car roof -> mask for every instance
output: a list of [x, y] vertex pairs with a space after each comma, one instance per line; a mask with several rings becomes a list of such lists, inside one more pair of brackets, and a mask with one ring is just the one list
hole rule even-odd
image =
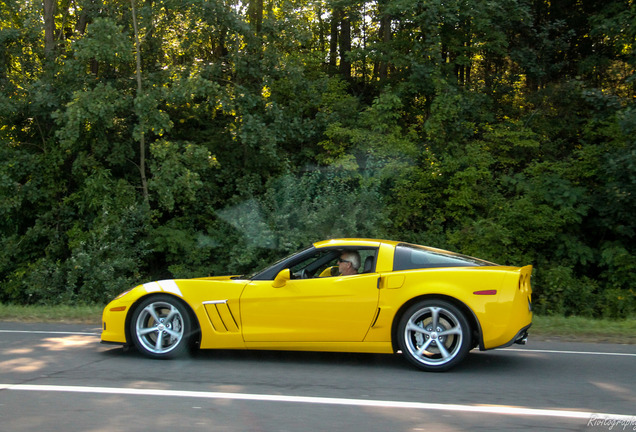
[[351, 246], [374, 247], [378, 247], [382, 243], [389, 244], [395, 246], [401, 242], [387, 240], [375, 239], [353, 238], [340, 238], [338, 239], [331, 239], [317, 242], [313, 244], [316, 248], [344, 246]]

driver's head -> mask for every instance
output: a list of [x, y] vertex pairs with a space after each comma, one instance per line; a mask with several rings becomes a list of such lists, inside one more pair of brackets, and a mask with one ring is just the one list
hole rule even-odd
[[361, 263], [361, 259], [359, 253], [356, 251], [344, 251], [340, 256], [339, 261], [338, 259], [339, 269], [341, 274], [353, 274], [357, 273]]

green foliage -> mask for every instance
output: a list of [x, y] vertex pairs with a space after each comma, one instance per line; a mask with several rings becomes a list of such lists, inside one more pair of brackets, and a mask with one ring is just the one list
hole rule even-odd
[[110, 18], [96, 18], [88, 28], [86, 35], [76, 41], [74, 49], [76, 58], [82, 62], [96, 61], [112, 65], [129, 62], [132, 60], [132, 53], [128, 38], [124, 33], [123, 26], [119, 25]]
[[534, 302], [537, 312], [550, 315], [563, 315], [568, 316], [576, 314], [586, 316], [600, 315], [598, 310], [599, 302], [594, 296], [594, 292], [597, 288], [595, 282], [585, 277], [577, 277], [571, 268], [559, 266], [543, 271], [538, 271], [537, 284], [540, 288], [535, 292], [538, 299]]
[[201, 173], [210, 168], [219, 165], [216, 159], [205, 146], [187, 142], [173, 142], [165, 140], [160, 140], [149, 145], [152, 157], [150, 165], [151, 177], [149, 188], [156, 193], [159, 208], [172, 212], [176, 206], [190, 203], [197, 199], [197, 194], [203, 186]]
[[625, 0], [597, 2], [507, 0], [498, 2], [457, 0], [354, 2], [261, 1], [235, 2], [176, 0], [136, 4], [140, 62], [136, 63], [136, 42], [130, 4], [55, 1], [54, 32], [45, 31], [42, 4], [19, 0], [0, 2], [0, 301], [47, 304], [103, 301], [128, 286], [148, 279], [248, 272], [320, 238], [340, 236], [388, 237], [452, 249], [504, 264], [536, 266], [534, 302], [541, 313], [626, 317], [635, 312], [636, 114], [634, 107], [634, 7]]
[[130, 100], [122, 96], [120, 92], [110, 84], [98, 83], [94, 88], [77, 90], [73, 94], [70, 101], [63, 109], [52, 114], [60, 126], [57, 133], [61, 147], [65, 149], [68, 153], [77, 152], [80, 146], [88, 146], [95, 152], [97, 157], [112, 157], [112, 145], [108, 140], [109, 134], [116, 130], [118, 124], [121, 120], [120, 113], [130, 106]]
[[[218, 212], [219, 223], [218, 229], [228, 233], [229, 242], [221, 242], [215, 252], [216, 257], [228, 252], [229, 258], [227, 264], [233, 273], [251, 272], [275, 259], [303, 248], [316, 241], [328, 238], [347, 237], [377, 237], [386, 222], [385, 216], [381, 210], [383, 205], [377, 182], [357, 170], [349, 171], [339, 168], [312, 169], [300, 175], [287, 175], [270, 181], [263, 196], [259, 200], [252, 199], [224, 208]], [[220, 267], [219, 272], [228, 272], [227, 268]]]
[[110, 214], [103, 208], [103, 213], [94, 223], [90, 230], [84, 230], [75, 226], [67, 233], [70, 256], [65, 262], [53, 262], [47, 257], [35, 263], [24, 280], [24, 291], [30, 302], [39, 303], [53, 302], [58, 303], [103, 303], [136, 283], [141, 275], [139, 271], [144, 259], [148, 254], [147, 243], [140, 235], [143, 230], [143, 212], [138, 209], [132, 208], [119, 215]]

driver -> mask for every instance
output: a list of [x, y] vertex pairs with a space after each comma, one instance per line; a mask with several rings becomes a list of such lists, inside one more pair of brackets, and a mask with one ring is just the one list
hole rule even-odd
[[341, 275], [351, 275], [358, 274], [358, 270], [361, 263], [361, 259], [359, 253], [356, 251], [344, 251], [340, 256], [338, 263], [339, 271]]

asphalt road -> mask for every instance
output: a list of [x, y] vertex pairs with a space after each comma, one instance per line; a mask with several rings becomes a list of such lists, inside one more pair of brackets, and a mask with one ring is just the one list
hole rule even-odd
[[166, 361], [146, 359], [133, 350], [99, 343], [99, 329], [85, 326], [0, 322], [0, 431], [239, 431], [511, 431], [515, 430], [562, 431], [636, 431], [636, 345], [595, 344], [531, 341], [524, 347], [484, 352], [473, 351], [462, 365], [447, 373], [425, 373], [414, 369], [397, 355], [235, 351], [202, 351], [191, 357]]

